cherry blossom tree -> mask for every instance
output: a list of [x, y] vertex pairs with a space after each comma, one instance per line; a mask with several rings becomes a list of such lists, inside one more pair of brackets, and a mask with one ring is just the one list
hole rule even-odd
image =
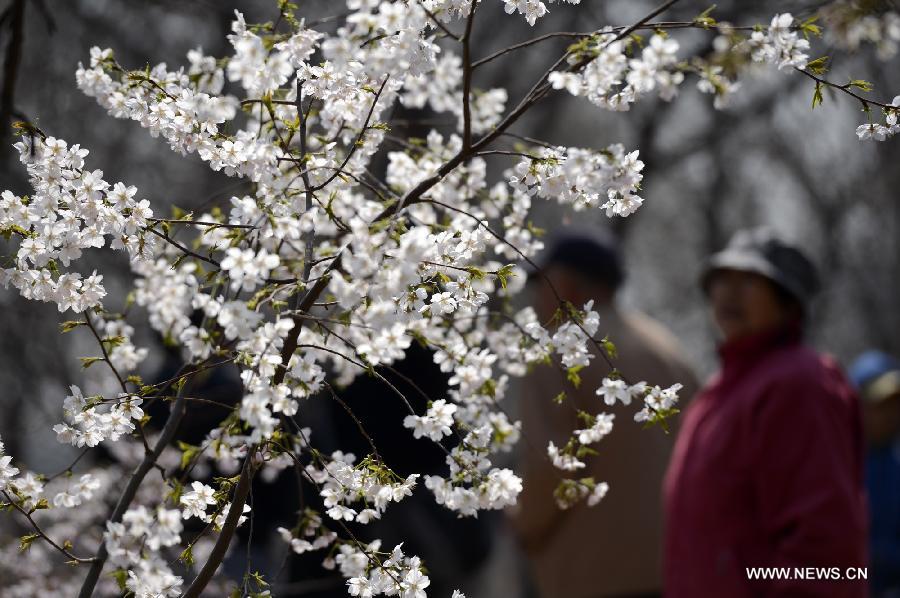
[[[234, 53], [220, 60], [195, 49], [175, 71], [164, 64], [141, 69], [118, 63], [113, 49], [94, 48], [74, 76], [78, 87], [116, 118], [133, 120], [180, 155], [195, 155], [212, 169], [246, 182], [247, 193], [232, 198], [230, 211], [158, 213], [134, 186], [106, 179], [85, 149], [22, 121], [17, 149], [33, 192], [0, 195], [0, 230], [7, 239], [0, 284], [34, 301], [52, 302], [65, 317], [61, 332], [89, 335], [97, 349], [82, 366], [106, 369], [105, 382], [87, 392], [72, 384], [54, 429], [59, 441], [83, 452], [57, 476], [37, 476], [0, 446], [0, 492], [5, 508], [31, 530], [19, 539], [22, 562], [31, 562], [41, 579], [21, 579], [17, 592], [54, 591], [86, 597], [108, 590], [150, 596], [199, 596], [214, 579], [237, 528], [254, 515], [247, 501], [252, 478], [290, 470], [322, 499], [279, 530], [295, 553], [321, 552], [324, 566], [340, 568], [351, 596], [425, 597], [429, 584], [424, 562], [399, 547], [357, 540], [347, 523], [366, 525], [424, 484], [437, 503], [465, 518], [514, 505], [523, 483], [513, 470], [495, 465], [497, 454], [511, 450], [522, 433], [503, 408], [510, 381], [534, 367], [558, 368], [574, 385], [593, 359], [605, 359], [614, 370], [597, 391], [597, 411], [578, 413], [583, 424], [562, 447], [549, 443], [547, 456], [560, 471], [559, 507], [601, 503], [607, 483], [575, 475], [615, 423], [602, 406], [635, 403], [634, 421], [663, 425], [676, 412], [679, 386], [656, 388], [615, 369], [615, 339], [607, 339], [592, 303], [577, 307], [563, 300], [549, 323], [513, 302], [542, 243], [528, 216], [534, 200], [557, 202], [575, 211], [600, 210], [611, 219], [629, 217], [641, 208], [642, 162], [637, 148], [555, 146], [513, 132], [520, 119], [550, 93], [572, 93], [602, 110], [625, 111], [638, 101], [676, 101], [680, 86], [692, 84], [723, 108], [755, 68], [771, 68], [809, 80], [813, 109], [831, 88], [861, 106], [868, 120], [855, 131], [861, 140], [883, 140], [899, 132], [900, 99], [876, 101], [866, 80], [829, 80], [827, 57], [812, 53], [822, 31], [817, 15], [803, 21], [782, 13], [763, 24], [718, 22], [709, 10], [687, 21], [665, 21], [671, 0], [632, 24], [589, 31], [546, 33], [485, 56], [470, 42], [482, 5], [500, 0], [347, 1], [334, 16], [340, 25], [330, 34], [287, 1], [277, 2], [278, 20], [254, 26], [236, 12], [229, 40]], [[297, 423], [306, 401], [339, 399], [340, 389], [360, 375], [379, 378], [389, 398], [409, 406], [403, 425], [418, 442], [436, 444], [446, 455], [446, 475], [397, 475], [372, 442], [367, 456], [317, 450], [317, 431]], [[172, 443], [185, 412], [204, 400], [192, 391], [197, 375], [224, 366], [239, 366], [244, 398], [198, 446]], [[831, 38], [848, 47], [871, 41], [887, 57], [900, 41], [900, 16], [893, 11], [865, 12], [844, 1], [823, 7]], [[488, 63], [526, 59], [545, 39], [571, 37], [571, 46], [513, 103], [505, 89], [475, 87], [477, 69]], [[401, 360], [414, 342], [426, 347], [449, 380], [447, 396], [429, 398], [421, 413], [379, 371]], [[134, 322], [143, 319], [183, 355], [183, 367], [169, 380], [148, 384], [135, 372], [149, 350], [134, 343]], [[125, 301], [108, 298], [103, 273], [88, 267], [90, 253], [112, 250], [128, 256], [134, 288]], [[424, 139], [393, 135], [397, 106], [450, 114], [456, 127], [431, 130]], [[580, 1], [502, 0], [506, 13], [535, 27], [549, 10], [567, 10]], [[695, 29], [710, 37], [712, 51], [683, 53], [679, 33]], [[102, 445], [119, 463], [111, 467], [79, 466], [82, 456]], [[152, 432], [144, 408], [166, 400], [171, 406], [162, 430]], [[201, 463], [234, 473], [208, 485], [195, 478]], [[265, 596], [265, 580], [248, 574], [243, 592]], [[186, 535], [184, 521], [196, 518], [206, 526], [197, 536]], [[489, 175], [488, 162], [502, 164], [502, 177]], [[371, 168], [375, 158], [387, 160], [383, 175]]]

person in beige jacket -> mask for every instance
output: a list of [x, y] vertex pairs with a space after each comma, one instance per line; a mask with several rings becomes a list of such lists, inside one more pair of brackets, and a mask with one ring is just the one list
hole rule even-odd
[[[661, 592], [661, 555], [662, 533], [661, 484], [675, 436], [657, 427], [646, 429], [632, 419], [637, 407], [618, 404], [610, 408], [594, 393], [610, 370], [604, 358], [596, 354], [590, 366], [580, 372], [581, 384], [575, 391], [558, 371], [540, 367], [523, 385], [522, 402], [524, 486], [512, 523], [528, 561], [531, 577], [541, 598], [581, 598], [658, 596]], [[675, 338], [661, 324], [643, 314], [616, 306], [616, 291], [625, 276], [615, 246], [604, 238], [581, 232], [570, 232], [553, 243], [546, 253], [539, 272], [530, 275], [538, 316], [547, 323], [559, 304], [544, 277], [549, 278], [561, 298], [579, 306], [592, 299], [600, 317], [599, 336], [608, 335], [618, 351], [613, 365], [631, 382], [644, 381], [664, 388], [676, 383], [685, 385], [680, 394], [682, 405], [696, 390], [697, 382]], [[614, 430], [595, 447], [600, 454], [587, 459], [587, 468], [578, 472], [577, 477], [593, 476], [597, 482], [608, 482], [609, 492], [598, 505], [589, 508], [583, 502], [567, 510], [558, 509], [552, 493], [566, 473], [553, 467], [547, 455], [548, 441], [562, 446], [575, 429], [582, 427], [574, 415], [576, 410], [615, 413]], [[569, 405], [555, 403], [552, 398], [565, 389]]]

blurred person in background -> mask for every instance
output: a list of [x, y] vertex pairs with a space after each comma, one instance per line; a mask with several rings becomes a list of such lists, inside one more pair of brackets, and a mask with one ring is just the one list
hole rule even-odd
[[873, 598], [900, 598], [900, 360], [879, 351], [869, 351], [858, 357], [850, 369], [850, 376], [863, 401], [863, 419], [867, 442], [866, 465], [866, 482], [870, 511], [870, 548], [871, 565], [869, 576]]
[[[838, 568], [842, 576], [848, 567], [866, 567], [866, 515], [862, 467], [862, 426], [858, 399], [834, 360], [817, 353], [803, 343], [805, 313], [819, 282], [814, 266], [798, 249], [785, 243], [766, 228], [737, 232], [726, 249], [711, 257], [701, 281], [723, 340], [719, 348], [721, 369], [686, 409], [666, 479], [665, 591], [672, 598], [768, 596], [865, 597], [867, 582], [797, 579], [793, 574], [794, 567]], [[761, 581], [749, 579], [748, 567], [791, 567], [791, 579]]]
[[[578, 372], [583, 382], [575, 390], [559, 372], [540, 367], [524, 384], [522, 411], [523, 433], [524, 487], [513, 523], [527, 558], [532, 579], [541, 598], [584, 598], [657, 596], [661, 590], [661, 544], [662, 536], [661, 483], [674, 438], [660, 429], [646, 430], [633, 420], [634, 409], [618, 403], [613, 407], [601, 405], [595, 391], [610, 371], [606, 361], [596, 354], [590, 366]], [[618, 351], [613, 365], [629, 379], [666, 387], [679, 382], [685, 386], [680, 396], [686, 401], [696, 388], [696, 379], [676, 339], [661, 324], [639, 312], [623, 308], [616, 304], [616, 295], [625, 275], [616, 244], [593, 231], [570, 230], [551, 242], [538, 271], [530, 275], [538, 318], [545, 325], [560, 305], [548, 281], [563, 299], [579, 307], [591, 299], [600, 317], [599, 335], [608, 335]], [[615, 414], [614, 430], [596, 447], [600, 454], [587, 459], [587, 468], [579, 471], [579, 477], [591, 476], [609, 485], [609, 492], [598, 506], [588, 507], [583, 502], [567, 510], [559, 509], [552, 494], [565, 473], [553, 467], [547, 455], [548, 442], [563, 443], [580, 424], [575, 415], [577, 408], [593, 413], [602, 409]], [[565, 404], [557, 404], [552, 398], [566, 390]]]

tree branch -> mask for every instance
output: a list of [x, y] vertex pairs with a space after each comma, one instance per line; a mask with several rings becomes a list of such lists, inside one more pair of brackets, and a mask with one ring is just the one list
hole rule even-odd
[[[142, 461], [133, 472], [126, 487], [107, 521], [111, 523], [119, 523], [135, 496], [140, 485], [147, 474], [154, 466], [160, 455], [173, 438], [185, 411], [185, 392], [188, 385], [186, 383], [180, 388], [162, 432], [152, 452], [146, 453]], [[79, 598], [90, 598], [98, 581], [104, 565], [109, 555], [107, 550], [105, 541], [101, 539], [100, 546], [89, 571], [78, 594]]]
[[244, 462], [238, 483], [227, 515], [221, 531], [208, 559], [186, 591], [182, 594], [182, 598], [198, 598], [211, 579], [224, 558], [241, 516], [251, 485], [251, 481], [256, 469], [252, 462], [257, 448], [252, 446]]
[[470, 102], [472, 77], [474, 69], [471, 62], [471, 36], [473, 28], [477, 4], [477, 0], [471, 0], [469, 14], [466, 23], [465, 31], [461, 40], [463, 47], [463, 95], [462, 99], [463, 105], [463, 149], [466, 150], [471, 146], [472, 139], [471, 122], [471, 111]]

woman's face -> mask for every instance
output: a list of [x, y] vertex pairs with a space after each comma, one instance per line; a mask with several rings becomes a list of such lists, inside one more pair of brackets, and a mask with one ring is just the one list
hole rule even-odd
[[709, 284], [709, 299], [714, 320], [726, 341], [754, 334], [783, 324], [789, 316], [788, 308], [780, 299], [778, 291], [772, 282], [760, 275], [741, 271], [723, 269], [713, 274]]

